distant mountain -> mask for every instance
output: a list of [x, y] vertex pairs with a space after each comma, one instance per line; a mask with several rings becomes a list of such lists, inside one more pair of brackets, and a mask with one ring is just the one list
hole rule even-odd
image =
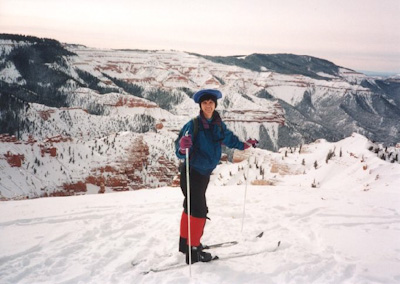
[[379, 77], [383, 78], [398, 77], [400, 76], [400, 74], [392, 72], [373, 71], [360, 70], [357, 71], [371, 77]]
[[[229, 127], [242, 139], [253, 137], [260, 140], [260, 147], [275, 151], [282, 147], [294, 147], [323, 138], [329, 141], [337, 141], [355, 132], [388, 145], [400, 142], [400, 80], [395, 77], [383, 79], [368, 76], [315, 57], [289, 54], [255, 54], [244, 56], [214, 57], [175, 51], [111, 50], [89, 48], [79, 45], [63, 44], [51, 39], [2, 34], [0, 38], [0, 131], [3, 135], [0, 144], [1, 155], [8, 158], [0, 159], [0, 167], [7, 170], [12, 159], [25, 170], [16, 179], [25, 178], [24, 190], [31, 190], [38, 195], [49, 193], [67, 194], [69, 185], [84, 186], [88, 192], [88, 185], [102, 186], [107, 190], [125, 190], [168, 185], [177, 173], [173, 142], [183, 124], [198, 113], [199, 108], [190, 97], [201, 88], [219, 88], [224, 95], [217, 109]], [[41, 166], [46, 162], [52, 164], [52, 170]], [[27, 146], [23, 149], [13, 146], [16, 142]], [[230, 157], [233, 151], [226, 150]]]
[[254, 54], [246, 56], [234, 56], [222, 57], [202, 56], [205, 58], [214, 62], [229, 65], [235, 65], [257, 72], [270, 71], [282, 74], [293, 75], [301, 75], [317, 79], [330, 80], [331, 76], [339, 76], [340, 67], [329, 61], [309, 56], [305, 56], [290, 54]]

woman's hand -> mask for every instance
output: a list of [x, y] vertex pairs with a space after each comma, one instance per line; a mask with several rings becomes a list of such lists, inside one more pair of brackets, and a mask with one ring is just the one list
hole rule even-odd
[[190, 133], [189, 135], [185, 136], [182, 137], [179, 143], [180, 147], [179, 151], [180, 151], [181, 154], [185, 154], [186, 153], [186, 149], [190, 149], [191, 145], [192, 147], [192, 141]]
[[258, 140], [254, 139], [248, 139], [244, 144], [244, 150], [245, 150], [251, 147], [256, 148], [258, 144]]

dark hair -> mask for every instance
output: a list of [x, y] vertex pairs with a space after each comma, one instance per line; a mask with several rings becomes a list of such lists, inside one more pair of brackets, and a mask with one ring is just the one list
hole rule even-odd
[[215, 109], [217, 106], [217, 98], [212, 94], [204, 94], [199, 100], [199, 105], [201, 109], [201, 104], [203, 101], [210, 100], [214, 101], [215, 105]]

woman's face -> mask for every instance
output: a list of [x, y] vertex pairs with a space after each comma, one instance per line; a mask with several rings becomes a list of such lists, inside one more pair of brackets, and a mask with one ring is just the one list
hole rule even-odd
[[213, 100], [209, 99], [210, 100], [206, 100], [202, 102], [201, 103], [201, 110], [203, 111], [205, 118], [210, 119], [212, 116], [215, 109], [215, 102]]

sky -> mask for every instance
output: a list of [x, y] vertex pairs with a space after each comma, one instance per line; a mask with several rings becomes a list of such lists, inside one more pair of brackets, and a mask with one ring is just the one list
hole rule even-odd
[[8, 33], [30, 35], [55, 39], [67, 43], [83, 44], [90, 47], [119, 49], [123, 48], [160, 50], [164, 49], [194, 52], [206, 55], [246, 55], [254, 53], [290, 53], [302, 55], [309, 55], [329, 60], [338, 65], [356, 70], [400, 73], [400, 0], [217, 0], [67, 0], [0, 0], [0, 33]]

